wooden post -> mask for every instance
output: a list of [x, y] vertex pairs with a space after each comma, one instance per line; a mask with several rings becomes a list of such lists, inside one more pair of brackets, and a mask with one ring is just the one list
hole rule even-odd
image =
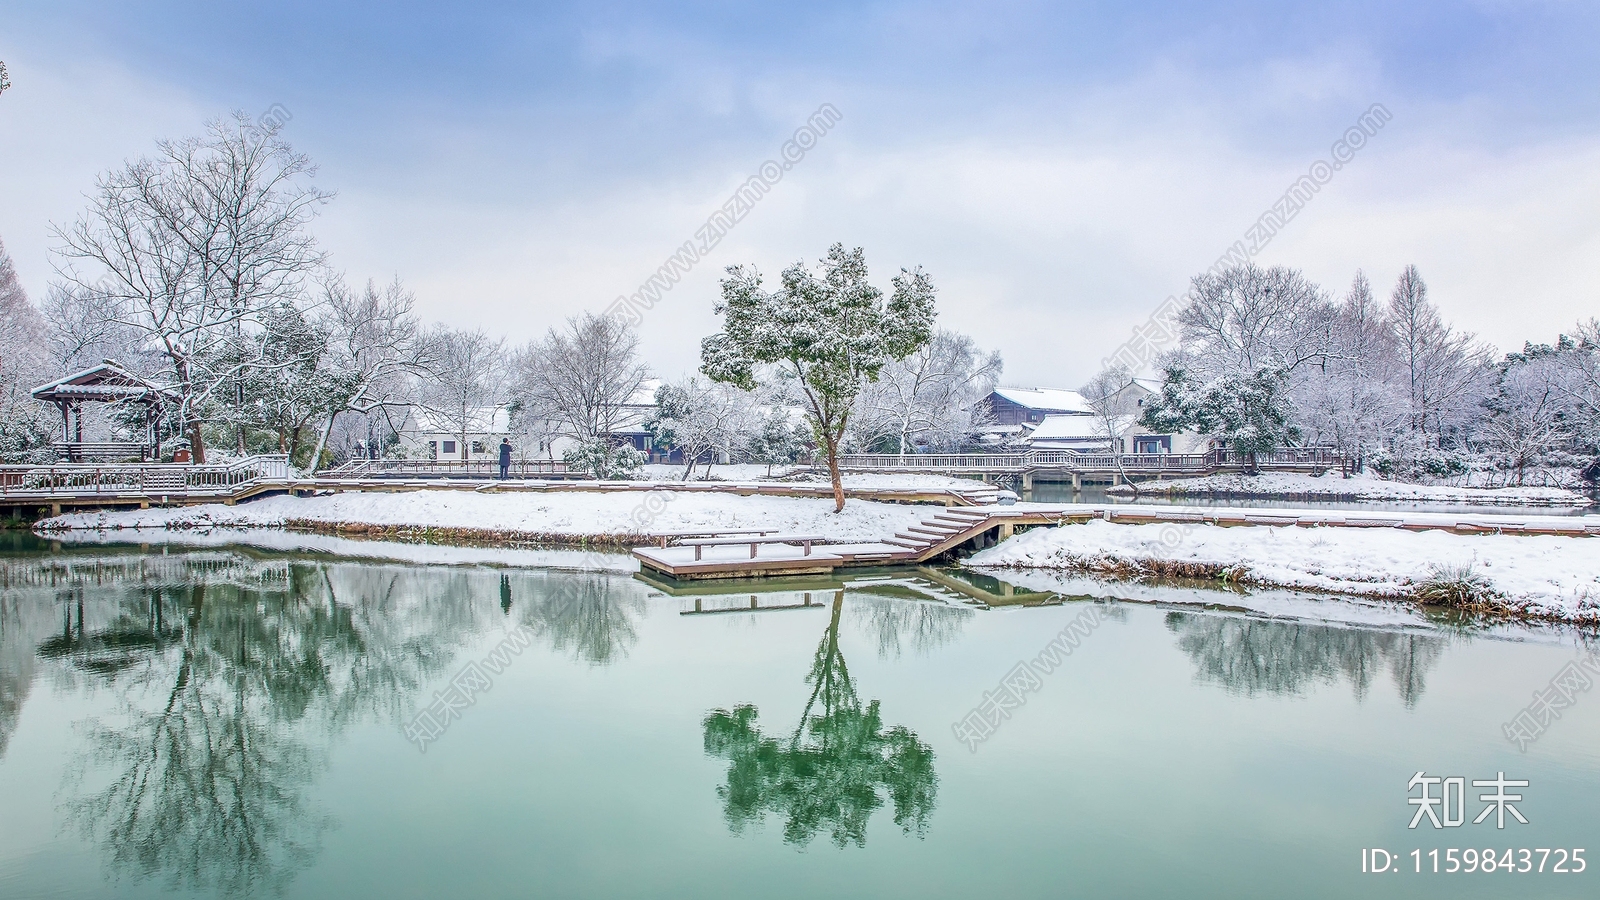
[[1014, 534], [1015, 525], [1008, 522], [1000, 524], [998, 529], [999, 533], [999, 539], [1002, 541], [1010, 539]]
[[1071, 476], [1071, 482], [1074, 493], [1081, 491], [1081, 474], [1075, 471]]

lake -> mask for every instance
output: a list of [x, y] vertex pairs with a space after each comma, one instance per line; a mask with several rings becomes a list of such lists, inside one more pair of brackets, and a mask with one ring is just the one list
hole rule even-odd
[[[0, 897], [282, 896], [287, 897], [1595, 897], [1595, 872], [1516, 871], [1517, 849], [1543, 850], [1600, 850], [1600, 691], [1569, 679], [1537, 738], [1520, 750], [1502, 730], [1586, 650], [1573, 631], [1429, 624], [1400, 627], [1333, 625], [1162, 603], [1159, 587], [1120, 603], [1114, 584], [1097, 601], [1012, 590], [1001, 582], [880, 571], [850, 580], [674, 587], [615, 573], [412, 563], [227, 546], [51, 546], [13, 535], [0, 559]], [[1528, 781], [1509, 816], [1473, 780]], [[1490, 847], [1513, 870], [1443, 872]], [[1465, 822], [1436, 829], [1422, 811]]]

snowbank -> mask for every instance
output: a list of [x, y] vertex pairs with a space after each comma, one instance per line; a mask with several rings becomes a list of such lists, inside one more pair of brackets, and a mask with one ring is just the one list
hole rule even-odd
[[580, 538], [633, 535], [665, 530], [765, 528], [826, 535], [837, 541], [873, 541], [920, 522], [934, 507], [850, 500], [842, 514], [835, 514], [833, 500], [664, 491], [614, 493], [572, 492], [482, 493], [447, 490], [418, 490], [404, 493], [350, 492], [306, 498], [278, 496], [230, 507], [222, 505], [69, 514], [39, 521], [38, 529], [227, 528], [276, 528], [292, 521], [326, 525], [357, 524], [387, 527], [491, 530], [526, 535]]
[[[1361, 475], [1345, 478], [1335, 473], [1319, 476], [1295, 473], [1264, 473], [1256, 475], [1231, 474], [1139, 483], [1140, 495], [1247, 497], [1276, 497], [1338, 501], [1440, 502], [1470, 504], [1580, 507], [1589, 505], [1590, 500], [1581, 493], [1556, 487], [1475, 488], [1406, 484]], [[1110, 493], [1132, 495], [1133, 489], [1127, 485], [1108, 489]]]
[[1524, 615], [1576, 621], [1600, 621], [1600, 539], [1562, 536], [1460, 535], [1442, 531], [1281, 526], [1222, 527], [1210, 525], [1117, 524], [1096, 520], [1085, 524], [1033, 530], [971, 557], [966, 564], [976, 568], [1052, 569], [1120, 574], [1183, 573], [1226, 577], [1239, 583], [1397, 599], [1412, 598], [1417, 585], [1444, 569], [1469, 567], [1505, 597], [1504, 607]]
[[630, 573], [639, 569], [632, 555], [618, 551], [539, 549], [507, 547], [482, 547], [359, 539], [267, 529], [219, 529], [167, 531], [153, 535], [145, 532], [75, 530], [55, 536], [65, 544], [77, 546], [124, 546], [135, 542], [182, 548], [248, 547], [266, 551], [305, 554], [324, 554], [350, 559], [425, 565], [480, 566]]

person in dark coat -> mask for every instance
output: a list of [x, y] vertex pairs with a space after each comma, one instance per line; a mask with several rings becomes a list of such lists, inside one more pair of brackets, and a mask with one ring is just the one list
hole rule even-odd
[[508, 438], [503, 438], [502, 442], [499, 448], [499, 476], [500, 480], [507, 480], [512, 456], [512, 449]]

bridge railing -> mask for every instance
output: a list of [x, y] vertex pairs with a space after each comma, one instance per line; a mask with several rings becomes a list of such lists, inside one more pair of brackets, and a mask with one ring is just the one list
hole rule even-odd
[[227, 494], [241, 486], [254, 481], [287, 481], [290, 475], [287, 459], [282, 455], [258, 455], [226, 463], [202, 465], [180, 464], [70, 464], [0, 467], [0, 502], [9, 497], [72, 496], [107, 494]]
[[[380, 459], [376, 460], [354, 460], [322, 473], [318, 477], [336, 479], [456, 477], [465, 478], [496, 478], [500, 473], [497, 459], [473, 460], [422, 460]], [[571, 470], [564, 460], [512, 460], [508, 475], [519, 479], [568, 475]]]
[[[1084, 453], [1068, 450], [1036, 450], [1021, 453], [1001, 454], [845, 454], [840, 456], [840, 468], [856, 471], [883, 470], [953, 472], [1016, 472], [1048, 468], [1102, 472], [1118, 470], [1141, 473], [1201, 473], [1227, 468], [1240, 468], [1252, 465], [1251, 454], [1234, 450], [1217, 450], [1196, 454], [1140, 454]], [[1334, 467], [1343, 463], [1343, 457], [1331, 448], [1287, 448], [1254, 454], [1253, 464], [1262, 468], [1299, 468]]]

